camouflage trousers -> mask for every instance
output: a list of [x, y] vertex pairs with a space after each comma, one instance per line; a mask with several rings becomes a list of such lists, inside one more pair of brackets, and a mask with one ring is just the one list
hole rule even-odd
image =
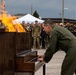
[[39, 50], [40, 46], [40, 37], [33, 37], [33, 48], [38, 48]]

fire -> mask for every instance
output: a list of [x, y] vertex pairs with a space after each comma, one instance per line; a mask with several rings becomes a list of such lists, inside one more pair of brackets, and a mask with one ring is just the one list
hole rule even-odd
[[0, 16], [0, 20], [2, 20], [2, 22], [5, 27], [5, 32], [26, 32], [22, 25], [17, 22], [16, 22], [12, 20], [16, 20], [16, 17], [15, 16], [11, 16], [9, 13], [8, 15], [6, 10], [5, 12], [5, 4], [4, 0], [1, 0], [0, 11], [1, 12]]
[[24, 28], [23, 29], [22, 25], [17, 22], [13, 21], [14, 20], [17, 18], [14, 16], [10, 16], [12, 15], [4, 13], [0, 15], [0, 20], [1, 18], [3, 25], [4, 23], [5, 29], [5, 31], [8, 32], [26, 32]]

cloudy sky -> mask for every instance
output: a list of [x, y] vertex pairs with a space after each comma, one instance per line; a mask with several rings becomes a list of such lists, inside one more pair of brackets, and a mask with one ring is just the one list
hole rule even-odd
[[[33, 12], [36, 10], [39, 14], [40, 17], [45, 18], [61, 18], [62, 8], [62, 0], [5, 0], [6, 8], [7, 12], [11, 14], [18, 14], [22, 13], [23, 14], [27, 14], [27, 13], [31, 14], [31, 4], [32, 6]], [[76, 19], [76, 0], [64, 0], [64, 16], [65, 18]]]

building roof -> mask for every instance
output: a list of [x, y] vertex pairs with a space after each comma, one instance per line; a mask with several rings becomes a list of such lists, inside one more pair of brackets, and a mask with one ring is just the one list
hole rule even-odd
[[[60, 22], [62, 22], [62, 18], [41, 18], [44, 20], [50, 19], [51, 20], [54, 22], [62, 23]], [[76, 23], [76, 20], [74, 19], [70, 19], [64, 18], [64, 22], [67, 22]]]

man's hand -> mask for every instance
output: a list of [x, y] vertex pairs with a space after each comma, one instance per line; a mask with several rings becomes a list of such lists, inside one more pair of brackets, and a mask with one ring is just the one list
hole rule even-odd
[[39, 55], [38, 57], [38, 61], [43, 61], [44, 55]]

